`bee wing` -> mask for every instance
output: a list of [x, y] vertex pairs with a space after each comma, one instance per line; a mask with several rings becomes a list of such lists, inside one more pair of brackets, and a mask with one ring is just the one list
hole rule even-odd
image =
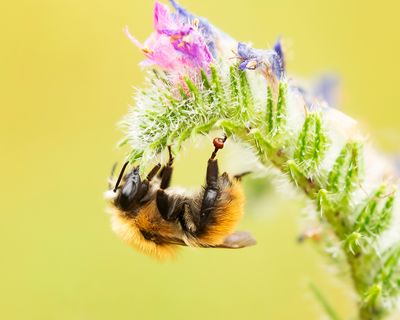
[[182, 240], [178, 238], [172, 237], [167, 237], [157, 236], [156, 241], [157, 243], [170, 244], [176, 245], [187, 246], [187, 244]]
[[256, 244], [257, 243], [253, 236], [248, 232], [242, 231], [236, 231], [225, 238], [224, 242], [216, 247], [217, 248], [224, 248], [237, 249], [252, 246]]
[[[213, 246], [203, 246], [206, 248], [222, 248], [237, 249], [252, 246], [256, 244], [256, 240], [254, 238], [249, 232], [242, 231], [238, 231], [231, 234], [225, 238], [223, 243], [219, 245]], [[188, 246], [183, 240], [177, 238], [165, 237], [158, 236], [157, 239], [158, 243], [165, 243], [184, 246]]]

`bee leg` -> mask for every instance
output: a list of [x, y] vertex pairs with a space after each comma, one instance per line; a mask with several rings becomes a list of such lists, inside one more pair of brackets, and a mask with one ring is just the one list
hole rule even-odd
[[175, 209], [176, 205], [164, 190], [169, 187], [172, 175], [173, 168], [169, 165], [165, 165], [164, 171], [161, 182], [159, 191], [157, 189], [156, 200], [157, 207], [162, 217], [166, 220], [173, 220], [176, 215], [177, 214], [173, 214], [178, 210]]
[[217, 154], [218, 150], [222, 149], [227, 138], [225, 135], [224, 138], [215, 138], [213, 142], [215, 148], [208, 162], [206, 177], [206, 185], [202, 201], [201, 209], [200, 214], [200, 227], [205, 224], [210, 213], [213, 209], [219, 194], [218, 180], [219, 174], [218, 162], [215, 158]]
[[166, 165], [163, 166], [159, 172], [158, 176], [161, 180], [162, 187], [160, 186], [163, 189], [165, 189], [169, 187], [171, 181], [172, 173], [172, 167], [174, 160], [172, 153], [171, 146], [168, 146], [169, 158], [169, 159]]
[[216, 159], [209, 159], [208, 162], [206, 177], [206, 185], [202, 201], [200, 216], [201, 221], [208, 216], [213, 209], [219, 193], [218, 182], [219, 171], [218, 167], [218, 163]]
[[213, 140], [213, 144], [215, 148], [212, 154], [210, 159], [214, 159], [216, 157], [218, 150], [223, 149], [225, 143], [227, 139], [227, 137], [225, 134], [223, 138], [214, 138]]
[[178, 202], [171, 198], [164, 190], [168, 188], [170, 185], [173, 171], [173, 167], [172, 167], [174, 159], [172, 155], [171, 147], [168, 145], [169, 159], [167, 164], [162, 168], [161, 173], [161, 179], [160, 188], [157, 192], [156, 197], [156, 201], [157, 207], [162, 217], [166, 220], [174, 220], [179, 215], [182, 210], [182, 205], [179, 205]]
[[157, 165], [153, 167], [151, 171], [148, 174], [145, 180], [143, 181], [137, 196], [139, 203], [142, 204], [147, 202], [152, 199], [151, 198], [151, 194], [148, 193], [149, 189], [150, 182], [161, 168], [161, 164], [159, 162]]
[[161, 170], [159, 171], [157, 176], [158, 176], [159, 179], [161, 179], [165, 171], [165, 166], [166, 165], [162, 166]]
[[195, 235], [197, 231], [200, 224], [200, 216], [197, 214], [195, 214], [196, 211], [190, 203], [191, 202], [183, 202], [181, 213], [179, 217], [181, 226], [182, 226], [183, 230], [184, 230]]
[[158, 189], [156, 197], [156, 201], [157, 207], [160, 213], [164, 220], [169, 221], [173, 221], [180, 217], [181, 216], [184, 209], [184, 205], [179, 199], [167, 194], [164, 190], [160, 189]]
[[151, 181], [160, 169], [161, 168], [161, 164], [159, 162], [148, 174], [146, 178], [147, 181]]
[[167, 163], [162, 169], [160, 175], [161, 173], [161, 178], [160, 189], [166, 189], [170, 186], [173, 170], [173, 163], [174, 159], [172, 155], [171, 147], [169, 146], [168, 145], [169, 159]]

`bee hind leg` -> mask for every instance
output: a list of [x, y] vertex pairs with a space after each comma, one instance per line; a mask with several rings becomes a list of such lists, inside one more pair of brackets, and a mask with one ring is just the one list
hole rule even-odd
[[213, 143], [215, 148], [211, 155], [210, 159], [208, 161], [206, 176], [206, 185], [202, 201], [200, 215], [200, 228], [206, 224], [208, 217], [214, 208], [216, 202], [220, 191], [218, 185], [219, 171], [218, 162], [216, 157], [218, 150], [222, 149], [227, 138], [225, 135], [223, 138], [214, 138]]
[[206, 177], [206, 186], [205, 188], [201, 206], [200, 217], [201, 219], [207, 217], [212, 209], [213, 209], [219, 193], [218, 180], [219, 174], [218, 163], [216, 159], [209, 159], [208, 162]]

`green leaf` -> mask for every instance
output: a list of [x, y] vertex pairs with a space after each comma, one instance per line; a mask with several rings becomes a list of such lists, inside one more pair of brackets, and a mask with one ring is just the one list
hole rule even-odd
[[384, 205], [383, 208], [379, 214], [375, 217], [374, 222], [375, 223], [370, 226], [370, 232], [377, 236], [381, 234], [389, 227], [392, 220], [393, 213], [396, 194], [394, 193], [390, 195], [388, 195]]
[[274, 107], [274, 103], [272, 94], [272, 90], [270, 86], [268, 86], [267, 91], [267, 99], [266, 114], [267, 134], [269, 134], [273, 133], [275, 126], [275, 120]]
[[282, 82], [280, 82], [279, 86], [279, 90], [277, 103], [276, 114], [276, 121], [277, 129], [282, 132], [286, 125], [287, 112], [286, 95], [287, 91], [287, 87], [286, 83]]
[[201, 77], [203, 85], [205, 89], [206, 90], [210, 90], [211, 88], [210, 81], [209, 83], [208, 77], [205, 71], [203, 70], [205, 69], [201, 69], [200, 71], [201, 73]]
[[319, 188], [315, 181], [308, 177], [296, 163], [296, 162], [292, 160], [288, 160], [286, 164], [289, 175], [293, 182], [302, 189], [303, 189], [306, 194], [313, 199], [315, 199], [316, 198], [318, 194]]
[[311, 134], [312, 128], [315, 122], [315, 118], [314, 114], [309, 114], [306, 118], [299, 136], [297, 144], [296, 151], [294, 155], [295, 160], [300, 164], [307, 160], [307, 155], [311, 144], [314, 144], [313, 141]]
[[362, 232], [366, 232], [371, 226], [371, 222], [374, 222], [374, 217], [377, 213], [378, 209], [378, 205], [380, 198], [384, 193], [386, 189], [386, 185], [383, 185], [377, 189], [371, 196], [366, 199], [365, 204], [357, 218], [355, 222], [354, 229]]
[[342, 149], [339, 156], [338, 156], [334, 165], [329, 175], [328, 180], [328, 190], [335, 193], [339, 192], [342, 182], [342, 180], [346, 172], [348, 161], [350, 157], [351, 149], [351, 144], [347, 143]]

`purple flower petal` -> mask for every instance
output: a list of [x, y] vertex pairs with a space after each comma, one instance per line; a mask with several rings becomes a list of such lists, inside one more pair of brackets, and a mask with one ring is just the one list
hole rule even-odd
[[333, 74], [323, 74], [318, 80], [314, 88], [313, 92], [316, 97], [321, 99], [327, 102], [330, 107], [336, 108], [339, 106], [340, 90], [340, 79], [337, 75]]
[[176, 1], [172, 0], [169, 0], [169, 1], [174, 8], [181, 17], [186, 19], [186, 23], [189, 23], [195, 19], [195, 16], [179, 5]]
[[243, 62], [239, 64], [239, 70], [245, 70], [247, 66], [248, 61], [246, 60], [244, 61]]
[[284, 70], [281, 58], [280, 57], [275, 51], [273, 54], [271, 54], [269, 61], [271, 65], [271, 68], [273, 72], [278, 79], [281, 79], [283, 75], [284, 71]]
[[167, 6], [156, 1], [154, 9], [154, 27], [156, 31], [145, 41], [143, 45], [138, 41], [126, 30], [126, 32], [131, 41], [143, 51], [148, 59], [145, 65], [156, 65], [169, 72], [179, 74], [189, 74], [200, 69], [208, 70], [212, 59], [211, 53], [209, 51], [203, 35], [192, 24], [192, 22], [184, 22], [175, 14], [171, 14]]
[[284, 61], [284, 53], [282, 47], [282, 45], [280, 39], [278, 39], [275, 44], [274, 46], [274, 50], [278, 55], [281, 60]]
[[276, 78], [281, 79], [284, 73], [283, 63], [278, 53], [274, 50], [268, 50], [252, 49], [249, 45], [239, 42], [237, 46], [237, 51], [241, 62], [238, 69], [242, 70], [246, 69], [253, 70], [263, 67], [264, 68], [269, 68], [275, 76]]
[[154, 12], [154, 27], [157, 32], [163, 32], [163, 30], [174, 30], [178, 29], [178, 26], [172, 18], [171, 20], [171, 18], [168, 7], [158, 2], [155, 3]]
[[240, 57], [244, 59], [254, 58], [256, 56], [253, 49], [251, 47], [244, 43], [239, 42], [238, 44], [237, 51]]
[[172, 6], [173, 6], [182, 22], [190, 24], [197, 18], [199, 22], [198, 28], [199, 32], [203, 35], [205, 42], [209, 50], [215, 58], [216, 56], [216, 49], [215, 40], [217, 31], [206, 19], [201, 17], [197, 17], [178, 4], [175, 0], [169, 0]]

